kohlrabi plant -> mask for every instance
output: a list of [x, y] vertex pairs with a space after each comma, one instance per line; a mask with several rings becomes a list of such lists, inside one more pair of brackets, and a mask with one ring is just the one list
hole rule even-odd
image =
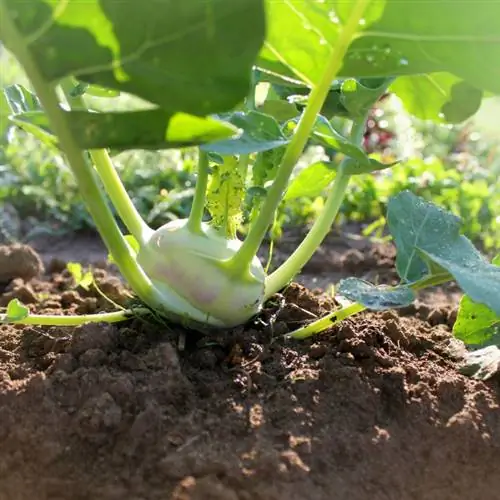
[[[443, 123], [459, 123], [477, 112], [483, 97], [500, 92], [500, 4], [471, 0], [455, 3], [441, 0], [141, 0], [89, 0], [83, 3], [64, 0], [0, 0], [0, 40], [23, 66], [32, 88], [15, 85], [4, 90], [1, 106], [4, 127], [19, 126], [63, 154], [75, 177], [82, 197], [112, 257], [145, 309], [198, 328], [240, 326], [259, 313], [265, 301], [288, 285], [315, 252], [332, 226], [352, 177], [396, 166], [404, 157], [381, 161], [362, 148], [367, 119], [375, 103], [389, 92], [395, 92], [412, 114]], [[306, 337], [366, 308], [377, 310], [408, 305], [422, 288], [455, 280], [474, 303], [481, 304], [496, 316], [500, 315], [500, 269], [486, 260], [461, 233], [459, 219], [405, 191], [389, 201], [387, 219], [398, 251], [397, 266], [401, 284], [384, 288], [356, 279], [343, 280], [336, 291], [354, 303], [289, 335], [296, 338]], [[182, 148], [198, 147], [197, 183], [190, 215], [153, 230], [140, 218], [112, 164], [112, 155], [122, 150]], [[284, 264], [268, 275], [257, 255], [281, 204], [289, 198], [329, 189], [323, 208], [306, 237]], [[1, 320], [22, 323], [80, 324], [85, 321], [117, 321], [132, 316], [132, 310], [81, 317], [30, 316], [20, 303], [12, 303]], [[134, 98], [134, 109], [90, 105], [100, 96], [109, 98], [121, 94]], [[309, 144], [323, 147], [326, 155], [297, 173], [296, 168]], [[131, 234], [122, 235], [112, 215], [107, 197]], [[350, 123], [348, 134], [337, 126]]]

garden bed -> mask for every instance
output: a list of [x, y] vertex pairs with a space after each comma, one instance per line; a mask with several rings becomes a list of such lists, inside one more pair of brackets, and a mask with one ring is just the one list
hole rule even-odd
[[[167, 325], [149, 324], [137, 319], [121, 325], [95, 325], [73, 328], [0, 325], [0, 500], [161, 499], [274, 500], [302, 499], [495, 500], [500, 490], [500, 386], [498, 375], [485, 384], [458, 374], [464, 348], [450, 336], [457, 302], [453, 291], [434, 291], [417, 305], [398, 312], [364, 313], [309, 341], [284, 341], [279, 337], [333, 307], [332, 298], [296, 284], [271, 303], [256, 322], [238, 329], [205, 337]], [[103, 260], [106, 255], [86, 237], [87, 250], [75, 240], [34, 242], [46, 264], [43, 276], [30, 278], [30, 270], [10, 267], [11, 275], [21, 274], [2, 290], [2, 305], [15, 296], [40, 313], [90, 312], [113, 308], [99, 295], [75, 289], [63, 261], [73, 257], [88, 262]], [[393, 261], [390, 248], [333, 236], [306, 268], [301, 282], [320, 287], [346, 273], [363, 276], [372, 269], [382, 270], [381, 280], [391, 280]], [[94, 271], [98, 282], [106, 294], [120, 303], [127, 293], [109, 268]], [[26, 264], [25, 253], [17, 261]]]

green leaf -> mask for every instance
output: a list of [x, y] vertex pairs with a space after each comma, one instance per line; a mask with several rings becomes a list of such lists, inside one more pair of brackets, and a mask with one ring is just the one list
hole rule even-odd
[[6, 323], [23, 320], [29, 316], [29, 308], [23, 304], [17, 299], [13, 299], [8, 302], [5, 319], [2, 321]]
[[258, 66], [267, 71], [303, 82], [312, 87], [319, 81], [335, 44], [341, 26], [331, 0], [322, 3], [309, 0], [299, 2], [266, 0], [267, 28], [266, 42], [260, 54]]
[[386, 164], [381, 162], [373, 158], [368, 158], [368, 164], [361, 164], [349, 157], [344, 165], [344, 173], [351, 175], [357, 175], [371, 173], [384, 170], [391, 168], [400, 163], [399, 161], [394, 162]]
[[266, 100], [260, 107], [259, 105], [258, 111], [264, 114], [271, 116], [281, 123], [295, 118], [299, 115], [299, 112], [296, 105], [292, 103], [281, 100], [276, 99], [272, 100]]
[[[355, 0], [333, 0], [328, 2], [335, 10], [335, 14], [343, 25], [348, 21], [350, 15], [353, 8], [358, 2]], [[385, 5], [387, 0], [371, 0], [365, 11], [363, 18], [363, 25], [371, 24], [380, 18], [384, 11]]]
[[[72, 111], [66, 112], [70, 119], [70, 124], [73, 135], [78, 145], [83, 149], [92, 149], [111, 148], [116, 150], [137, 149], [163, 149], [193, 146], [230, 137], [237, 135], [238, 129], [231, 125], [212, 118], [204, 118], [181, 113], [171, 114], [159, 109], [121, 112], [95, 113], [84, 111]], [[48, 119], [43, 112], [33, 112], [17, 115], [12, 119], [15, 123], [39, 138], [57, 144], [57, 138], [51, 133]]]
[[286, 149], [284, 146], [270, 150], [264, 151], [258, 154], [252, 168], [252, 181], [255, 186], [264, 187], [266, 183], [274, 179], [277, 173]]
[[[488, 342], [496, 342], [500, 346], [500, 316], [484, 305], [476, 303], [465, 294], [461, 299], [456, 322], [453, 327], [453, 332], [454, 336], [469, 345], [482, 345]], [[492, 262], [495, 266], [500, 266], [500, 254]]]
[[[479, 89], [500, 93], [500, 39], [499, 32], [500, 2], [479, 2], [475, 0], [462, 0], [458, 9], [456, 3], [442, 0], [387, 0], [383, 2], [372, 2], [373, 6], [359, 32], [357, 37], [350, 46], [338, 77], [377, 76], [393, 76], [415, 74], [449, 72]], [[311, 87], [318, 83], [337, 40], [345, 14], [352, 4], [330, 0], [322, 2], [307, 1], [299, 2], [279, 2], [267, 0], [268, 37], [259, 57], [258, 65], [262, 70], [307, 83]]]
[[378, 286], [358, 278], [348, 278], [340, 281], [338, 286], [337, 293], [352, 301], [360, 303], [369, 309], [378, 311], [388, 309], [405, 307], [413, 303], [416, 298], [415, 292], [407, 286], [403, 285], [394, 287], [390, 287], [383, 285]]
[[351, 118], [355, 118], [364, 117], [366, 113], [380, 97], [383, 91], [382, 87], [386, 87], [386, 79], [377, 79], [371, 82], [372, 86], [368, 86], [355, 79], [351, 78], [342, 82], [340, 96], [340, 101], [348, 113]]
[[[372, 107], [375, 102], [380, 98], [382, 88], [387, 82], [387, 78], [363, 78], [358, 80], [352, 78], [344, 80], [338, 79], [334, 81], [321, 109], [320, 114], [330, 119], [334, 117], [344, 117], [357, 118], [361, 116]], [[281, 83], [283, 84], [273, 84], [272, 89], [283, 99], [287, 99], [295, 106], [299, 108], [303, 108], [308, 104], [310, 90], [307, 88], [298, 88]]]
[[405, 76], [397, 78], [390, 88], [402, 101], [406, 110], [413, 115], [421, 119], [445, 123], [459, 123], [474, 115], [479, 110], [484, 92], [448, 73], [435, 73], [431, 74]]
[[3, 89], [3, 93], [5, 97], [12, 114], [17, 114], [32, 111], [37, 111], [42, 109], [40, 102], [37, 96], [23, 86], [18, 84], [14, 84]]
[[10, 122], [15, 125], [34, 136], [45, 144], [51, 147], [58, 147], [58, 139], [52, 132], [48, 118], [43, 111], [33, 111], [17, 114], [19, 115], [11, 115], [9, 118]]
[[72, 276], [75, 283], [75, 286], [79, 286], [86, 290], [88, 290], [93, 282], [93, 274], [89, 271], [83, 274], [83, 269], [80, 263], [74, 262], [68, 262], [66, 267]]
[[[279, 84], [272, 84], [273, 91], [282, 99], [286, 99], [288, 103], [300, 109], [304, 109], [308, 102], [310, 89], [306, 87], [296, 87], [292, 85], [287, 85], [287, 82], [282, 82]], [[330, 119], [334, 116], [341, 116], [346, 117], [350, 116], [341, 101], [341, 82], [335, 81], [325, 100], [321, 109], [320, 114]], [[265, 72], [260, 78], [272, 81]]]
[[[248, 94], [252, 67], [265, 37], [265, 16], [262, 0], [214, 0], [210, 1], [146, 0], [125, 2], [121, 0], [88, 0], [84, 2], [52, 0], [32, 0], [28, 2], [4, 0], [10, 15], [25, 38], [33, 57], [47, 82], [56, 82], [72, 74], [81, 81], [132, 94], [154, 103], [171, 112], [181, 112], [201, 116], [230, 110]], [[9, 46], [9, 40], [2, 40], [15, 55], [16, 47]]]
[[321, 195], [322, 193], [334, 179], [336, 174], [332, 167], [336, 166], [335, 165], [323, 162], [318, 162], [312, 164], [301, 170], [297, 176], [292, 181], [289, 186], [284, 198], [284, 201], [289, 201], [294, 199], [303, 197], [314, 198]]
[[467, 295], [464, 295], [460, 302], [458, 316], [453, 328], [453, 333], [455, 337], [470, 345], [482, 345], [496, 337], [500, 346], [500, 315], [498, 315], [489, 308], [483, 304], [476, 303], [470, 299]]
[[489, 379], [496, 374], [500, 372], [500, 348], [493, 345], [466, 354], [465, 365], [460, 368], [460, 372], [475, 379], [484, 381]]
[[[370, 161], [365, 151], [360, 147], [351, 142], [335, 130], [327, 119], [322, 116], [318, 116], [312, 133], [311, 142], [321, 145], [327, 148], [331, 148], [338, 151], [355, 160], [360, 164], [366, 166], [370, 166]], [[289, 125], [293, 124], [289, 121]]]
[[26, 112], [42, 109], [40, 103], [37, 97], [22, 85], [16, 84], [3, 88], [0, 94], [0, 135], [3, 135], [11, 123], [9, 119], [11, 115]]
[[286, 145], [289, 141], [283, 133], [277, 121], [272, 117], [256, 111], [248, 112], [236, 112], [225, 115], [220, 115], [221, 118], [242, 130], [242, 134], [238, 138], [216, 142], [201, 147], [202, 150], [212, 153], [217, 153], [223, 155], [231, 155], [256, 153], [274, 149], [281, 146]]
[[397, 248], [396, 268], [403, 281], [417, 281], [425, 275], [444, 269], [453, 277], [461, 288], [474, 301], [485, 305], [500, 315], [500, 268], [488, 262], [465, 236], [461, 234], [461, 222], [459, 218], [416, 196], [408, 191], [404, 191], [389, 200], [387, 217], [390, 230]]

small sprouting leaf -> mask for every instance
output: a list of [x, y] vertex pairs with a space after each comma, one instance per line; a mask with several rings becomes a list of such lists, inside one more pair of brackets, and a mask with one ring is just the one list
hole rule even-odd
[[313, 198], [320, 195], [323, 191], [334, 179], [336, 175], [333, 164], [322, 162], [318, 162], [312, 164], [300, 171], [298, 175], [293, 179], [289, 186], [283, 201], [287, 201], [298, 198], [305, 197]]
[[[457, 319], [453, 327], [453, 332], [454, 336], [469, 345], [482, 345], [488, 342], [495, 342], [500, 346], [500, 316], [483, 304], [476, 303], [465, 294], [460, 302]], [[500, 266], [500, 254], [491, 262], [495, 265]]]
[[223, 155], [228, 155], [249, 154], [267, 151], [287, 144], [289, 141], [284, 135], [277, 120], [271, 116], [255, 111], [251, 111], [246, 113], [237, 111], [231, 114], [220, 115], [220, 118], [242, 130], [242, 134], [236, 138], [212, 143], [201, 147], [202, 150]]
[[[127, 244], [134, 255], [137, 255], [140, 249], [140, 244], [136, 238], [132, 235], [128, 234], [123, 236]], [[108, 262], [113, 264], [117, 264], [113, 257], [112, 254], [109, 253], [107, 257]]]
[[413, 115], [424, 120], [431, 120], [442, 123], [460, 123], [475, 114], [478, 110], [481, 104], [483, 92], [450, 73], [430, 73], [424, 74], [398, 77], [389, 89], [401, 99], [406, 110]]
[[[236, 136], [238, 129], [231, 125], [212, 118], [198, 117], [181, 113], [171, 114], [159, 109], [149, 109], [136, 111], [100, 113], [96, 113], [84, 111], [72, 111], [66, 112], [69, 119], [69, 124], [75, 140], [82, 149], [92, 149], [111, 148], [116, 150], [137, 149], [161, 149], [187, 147]], [[42, 111], [19, 114], [13, 117], [14, 122], [39, 138], [56, 143], [57, 139], [51, 132], [47, 117]]]
[[403, 285], [392, 287], [381, 285], [378, 286], [358, 278], [348, 278], [340, 281], [337, 289], [337, 293], [352, 301], [360, 303], [369, 309], [378, 311], [388, 309], [404, 307], [413, 303], [416, 297], [415, 292], [407, 286]]
[[465, 236], [461, 234], [461, 222], [459, 218], [420, 198], [408, 191], [404, 191], [389, 200], [387, 217], [389, 227], [397, 248], [396, 268], [401, 278], [407, 282], [417, 281], [424, 276], [445, 269], [473, 301], [486, 305], [500, 316], [500, 268], [488, 262]]
[[74, 280], [75, 286], [79, 286], [86, 290], [88, 290], [93, 282], [93, 277], [92, 272], [88, 271], [84, 274], [81, 264], [76, 262], [68, 262], [66, 267], [72, 276], [73, 280]]
[[322, 116], [318, 116], [317, 120], [313, 129], [311, 141], [328, 148], [336, 150], [357, 161], [359, 164], [369, 166], [370, 162], [366, 152], [361, 147], [354, 144], [335, 130], [327, 119]]
[[490, 346], [467, 353], [465, 360], [465, 364], [459, 369], [461, 373], [477, 380], [486, 380], [500, 372], [500, 347], [491, 344]]
[[29, 316], [29, 311], [28, 307], [23, 304], [17, 299], [13, 299], [8, 302], [5, 318], [3, 322], [10, 322], [19, 321], [24, 319]]

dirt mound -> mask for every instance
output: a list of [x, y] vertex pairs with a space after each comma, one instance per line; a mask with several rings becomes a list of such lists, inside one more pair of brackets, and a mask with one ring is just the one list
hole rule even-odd
[[14, 244], [12, 245], [0, 245], [0, 284], [5, 284], [15, 278], [21, 278], [27, 280], [31, 279], [40, 275], [45, 271], [41, 260], [37, 253], [29, 246], [21, 244]]
[[[167, 325], [151, 325], [137, 319], [121, 326], [93, 325], [72, 329], [0, 326], [0, 500], [123, 500], [285, 500], [322, 499], [357, 500], [497, 500], [500, 489], [500, 385], [498, 377], [485, 384], [465, 378], [456, 369], [461, 359], [461, 348], [449, 335], [454, 311], [417, 306], [414, 311], [363, 314], [310, 341], [283, 341], [280, 336], [332, 307], [332, 300], [295, 285], [272, 303], [257, 321], [237, 330], [204, 337]], [[46, 280], [26, 283], [38, 293], [33, 310], [74, 312], [92, 298], [94, 310], [104, 307], [103, 299], [73, 288], [70, 278], [56, 265]], [[103, 271], [99, 271], [101, 281], [113, 280]]]

